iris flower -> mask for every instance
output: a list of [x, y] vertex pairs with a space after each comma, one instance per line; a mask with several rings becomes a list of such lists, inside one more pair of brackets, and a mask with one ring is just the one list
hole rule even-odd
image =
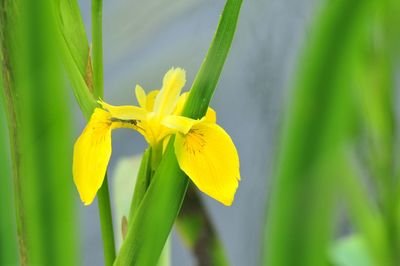
[[230, 137], [216, 122], [216, 113], [209, 107], [206, 116], [198, 120], [187, 118], [180, 115], [187, 98], [187, 93], [180, 94], [186, 82], [184, 69], [178, 68], [171, 68], [164, 76], [161, 90], [154, 90], [146, 94], [143, 88], [138, 85], [134, 89], [139, 106], [113, 106], [99, 100], [100, 107], [96, 108], [83, 132], [77, 140], [74, 147], [73, 166], [73, 172], [74, 180], [81, 198], [85, 205], [91, 204], [103, 182], [112, 151], [111, 136], [111, 130], [118, 128], [129, 128], [141, 133], [152, 148], [162, 150], [163, 145], [171, 135], [175, 135], [174, 146], [176, 157], [180, 167], [198, 188], [207, 195], [226, 205], [231, 205], [240, 180], [239, 159], [235, 146]]

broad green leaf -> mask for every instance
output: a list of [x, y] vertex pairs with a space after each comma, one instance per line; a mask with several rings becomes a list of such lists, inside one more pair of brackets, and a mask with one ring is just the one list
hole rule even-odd
[[70, 122], [69, 117], [68, 98], [62, 82], [61, 69], [57, 59], [59, 50], [55, 28], [52, 1], [44, 0], [31, 1], [27, 0], [7, 0], [2, 3], [1, 22], [3, 38], [2, 45], [5, 85], [3, 89], [8, 108], [8, 126], [11, 138], [11, 155], [13, 163], [13, 173], [17, 223], [20, 252], [20, 265], [77, 265], [77, 254], [76, 215], [73, 205], [73, 187], [71, 175]]

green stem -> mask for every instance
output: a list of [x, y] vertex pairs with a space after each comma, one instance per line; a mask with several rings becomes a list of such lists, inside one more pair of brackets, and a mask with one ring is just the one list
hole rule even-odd
[[115, 253], [114, 232], [113, 233], [112, 218], [108, 185], [107, 176], [106, 176], [100, 189], [98, 193], [98, 200], [100, 219], [102, 235], [103, 243], [104, 255], [105, 265], [113, 265], [114, 260], [116, 255]]
[[103, 73], [103, 59], [102, 55], [103, 51], [102, 44], [102, 0], [92, 0], [92, 46], [93, 74], [94, 96], [97, 97], [103, 97], [104, 86]]
[[[94, 86], [93, 91], [95, 98], [102, 98], [104, 93], [103, 68], [102, 41], [102, 0], [92, 0], [92, 28], [93, 66], [93, 84]], [[107, 174], [104, 179], [103, 184], [98, 193], [98, 201], [102, 234], [105, 265], [112, 265], [116, 257], [115, 248], [115, 244], [111, 210], [107, 176]]]

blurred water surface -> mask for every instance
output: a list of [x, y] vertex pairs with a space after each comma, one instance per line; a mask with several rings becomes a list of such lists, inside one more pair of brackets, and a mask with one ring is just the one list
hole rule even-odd
[[[231, 136], [236, 144], [241, 160], [241, 169], [242, 179], [233, 206], [228, 208], [207, 197], [203, 197], [210, 214], [226, 248], [230, 263], [235, 266], [248, 266], [259, 265], [261, 253], [262, 227], [264, 222], [268, 187], [273, 174], [275, 158], [275, 149], [291, 78], [295, 69], [298, 53], [307, 35], [307, 30], [314, 12], [312, 0], [244, 0], [238, 30], [211, 105], [217, 112], [219, 122]], [[183, 0], [169, 1], [163, 0], [141, 1], [117, 0], [119, 1], [104, 1], [104, 30], [105, 100], [115, 105], [128, 104], [136, 104], [134, 97], [134, 86], [138, 83], [148, 90], [159, 88], [164, 74], [171, 66], [183, 67], [187, 72], [187, 84], [184, 88], [189, 88], [207, 50], [214, 32], [225, 1], [221, 0]], [[101, 236], [98, 218], [97, 202], [89, 207], [83, 207], [80, 203], [82, 248], [83, 260], [84, 265], [101, 265], [103, 261]], [[122, 158], [141, 153], [146, 146], [141, 136], [131, 130], [118, 130], [113, 133], [113, 153], [109, 172], [113, 173], [116, 162]], [[194, 265], [194, 260], [186, 250], [182, 247], [178, 236], [173, 234], [172, 265]], [[90, 37], [90, 0], [80, 0], [83, 15]], [[75, 137], [79, 135], [85, 123], [75, 103], [76, 122]], [[119, 233], [119, 217], [114, 217], [116, 233]], [[110, 181], [112, 187], [113, 179], [111, 174]]]

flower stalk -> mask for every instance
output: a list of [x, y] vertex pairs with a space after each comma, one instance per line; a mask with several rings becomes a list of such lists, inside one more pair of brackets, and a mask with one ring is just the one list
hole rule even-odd
[[[92, 61], [93, 71], [92, 75], [93, 79], [93, 93], [95, 98], [103, 98], [104, 90], [103, 65], [102, 31], [102, 0], [92, 0], [92, 42], [93, 52]], [[116, 255], [115, 250], [115, 243], [110, 200], [107, 176], [106, 174], [98, 194], [98, 202], [102, 235], [103, 243], [103, 248], [105, 263], [105, 265], [110, 266], [113, 264]]]

